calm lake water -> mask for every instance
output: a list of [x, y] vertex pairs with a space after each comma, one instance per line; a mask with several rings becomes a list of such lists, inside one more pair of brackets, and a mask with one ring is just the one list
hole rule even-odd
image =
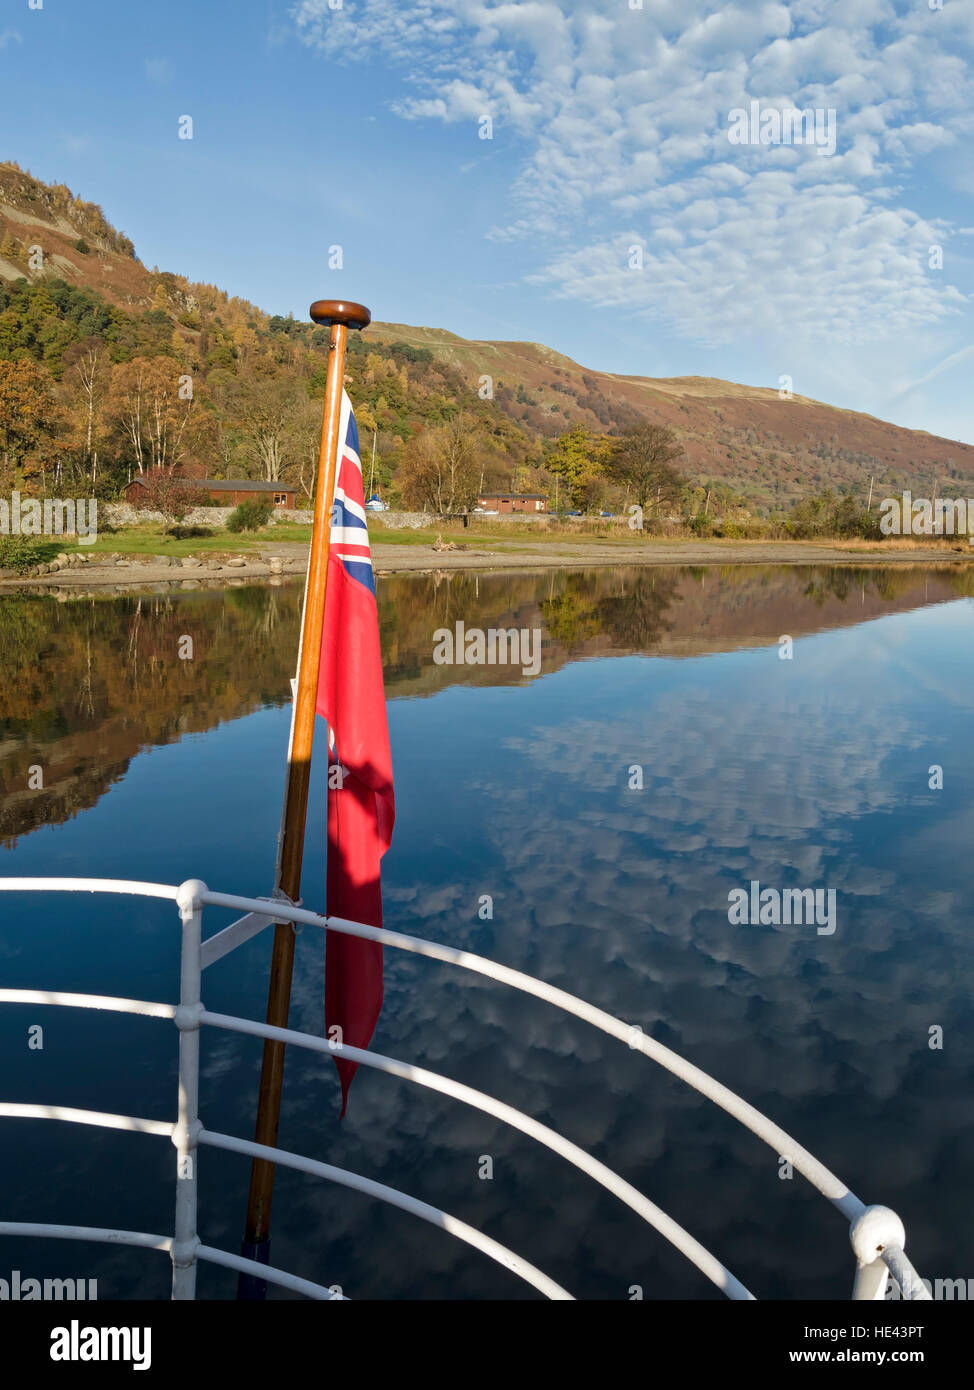
[[[974, 1278], [972, 1023], [974, 862], [974, 585], [964, 571], [730, 568], [379, 577], [379, 596], [399, 820], [384, 870], [386, 925], [480, 952], [573, 991], [650, 1033], [733, 1087], [806, 1144], [866, 1201], [891, 1204], [905, 1220], [911, 1257], [927, 1278]], [[26, 594], [0, 600], [0, 874], [84, 874], [177, 882], [196, 875], [220, 890], [262, 895], [271, 888], [301, 590], [297, 585], [68, 599]], [[712, 1249], [761, 1298], [848, 1298], [853, 1269], [844, 1219], [800, 1178], [781, 1180], [777, 1157], [727, 1116], [637, 1054], [539, 1002], [448, 967], [386, 952], [386, 1002], [374, 1047], [473, 1084], [546, 1121], [614, 1167]], [[361, 1069], [342, 1124], [333, 1065], [290, 1051], [280, 1144], [363, 1173], [443, 1207], [526, 1256], [581, 1298], [625, 1299], [635, 1283], [651, 1298], [721, 1296], [628, 1209], [548, 1151], [454, 1101]], [[312, 1178], [281, 1172], [275, 1192], [273, 1262], [362, 1298], [522, 1298], [534, 1293], [490, 1261], [410, 1216]], [[9, 1005], [0, 1010], [2, 1097], [172, 1119], [175, 1099], [175, 1030], [157, 1021]], [[165, 903], [52, 897], [0, 897], [2, 984], [174, 1000], [178, 989], [178, 919]], [[172, 1149], [164, 1140], [16, 1119], [0, 1122], [1, 1218], [172, 1230]], [[2, 1239], [0, 1275], [97, 1277], [100, 1297], [168, 1297], [169, 1260], [149, 1252]], [[203, 1030], [202, 1117], [209, 1127], [251, 1138], [260, 1043]], [[435, 665], [432, 632], [461, 620], [469, 627], [542, 627], [542, 672]], [[837, 928], [730, 925], [727, 894], [753, 880], [772, 887], [835, 889]], [[201, 1158], [201, 1234], [207, 1243], [238, 1249], [249, 1174], [248, 1160], [204, 1149]], [[270, 933], [206, 972], [203, 996], [211, 1009], [263, 1018]], [[298, 937], [292, 1026], [322, 1030], [323, 940], [309, 929]], [[304, 886], [306, 904], [323, 905], [323, 796], [320, 775], [312, 792]], [[235, 1276], [202, 1266], [201, 1296], [232, 1297]], [[28, 1026], [44, 1024], [44, 1051], [27, 1049]], [[177, 659], [182, 635], [194, 637], [195, 660]], [[477, 917], [482, 894], [493, 896], [493, 920]], [[32, 766], [44, 768], [44, 789], [28, 789]], [[781, 636], [794, 638], [793, 660], [779, 659]], [[232, 916], [207, 910], [209, 934]], [[932, 765], [943, 767], [943, 790], [930, 789]], [[482, 1155], [493, 1158], [493, 1179], [479, 1179]]]

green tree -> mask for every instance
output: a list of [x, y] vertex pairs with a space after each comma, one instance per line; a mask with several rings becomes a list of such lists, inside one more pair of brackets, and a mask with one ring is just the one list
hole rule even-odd
[[582, 509], [601, 498], [600, 480], [604, 483], [605, 469], [611, 453], [611, 443], [603, 436], [594, 435], [579, 424], [556, 441], [544, 464], [547, 469], [565, 482], [568, 498], [573, 508]]

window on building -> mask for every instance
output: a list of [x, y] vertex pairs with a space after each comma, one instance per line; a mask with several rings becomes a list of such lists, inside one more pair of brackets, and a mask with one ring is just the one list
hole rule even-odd
[[275, 493], [274, 500], [275, 505], [285, 506], [287, 502], [287, 493]]

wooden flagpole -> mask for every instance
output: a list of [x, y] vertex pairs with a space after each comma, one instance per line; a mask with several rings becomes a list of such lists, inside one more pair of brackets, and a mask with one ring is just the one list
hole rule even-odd
[[[292, 901], [299, 900], [315, 720], [317, 687], [326, 590], [332, 504], [337, 468], [347, 329], [363, 329], [371, 322], [370, 310], [356, 303], [321, 300], [310, 305], [311, 320], [331, 328], [314, 518], [294, 703], [293, 720], [276, 886]], [[267, 1160], [253, 1160], [243, 1252], [249, 1258], [268, 1264], [274, 1165]], [[254, 1142], [276, 1148], [281, 1105], [285, 1044], [265, 1039]], [[268, 1025], [287, 1028], [294, 957], [294, 926], [288, 923], [275, 924], [266, 1018]], [[251, 1276], [241, 1275], [238, 1290], [239, 1298], [256, 1299], [266, 1296], [266, 1284]]]

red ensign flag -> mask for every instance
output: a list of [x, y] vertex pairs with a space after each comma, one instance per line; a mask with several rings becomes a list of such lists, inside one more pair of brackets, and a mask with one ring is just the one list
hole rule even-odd
[[[380, 861], [391, 840], [395, 814], [394, 795], [373, 575], [367, 527], [357, 427], [347, 394], [343, 392], [335, 492], [331, 514], [331, 532], [316, 708], [329, 726], [329, 762], [327, 874], [327, 914], [382, 927]], [[337, 1025], [342, 1043], [367, 1048], [381, 1011], [383, 996], [382, 945], [328, 931], [326, 947], [325, 1017], [329, 1038]], [[342, 1117], [356, 1065], [335, 1055], [342, 1089]]]

